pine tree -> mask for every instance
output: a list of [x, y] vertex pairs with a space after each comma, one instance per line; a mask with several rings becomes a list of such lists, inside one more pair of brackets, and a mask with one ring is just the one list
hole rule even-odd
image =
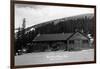
[[22, 45], [22, 49], [25, 48], [26, 44], [26, 42], [25, 31], [26, 23], [25, 25], [26, 21], [24, 17], [22, 27], [21, 33], [22, 31], [21, 36], [22, 40], [21, 38]]

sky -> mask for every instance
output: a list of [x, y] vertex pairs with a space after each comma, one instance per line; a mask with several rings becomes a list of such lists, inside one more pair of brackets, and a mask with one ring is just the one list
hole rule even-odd
[[15, 7], [15, 28], [22, 27], [23, 20], [25, 17], [26, 21], [26, 27], [28, 27], [38, 24], [48, 21], [62, 18], [67, 17], [78, 15], [90, 13], [94, 13], [94, 9], [92, 8], [87, 8], [73, 7], [66, 7], [68, 6], [64, 7], [65, 6], [61, 7], [63, 6], [57, 6], [43, 5], [36, 5], [32, 4], [34, 5], [22, 4], [16, 4]]

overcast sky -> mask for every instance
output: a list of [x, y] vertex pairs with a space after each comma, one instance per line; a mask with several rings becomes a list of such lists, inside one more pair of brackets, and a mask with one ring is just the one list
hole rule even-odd
[[26, 27], [27, 27], [38, 24], [43, 22], [52, 20], [61, 18], [66, 17], [73, 16], [77, 15], [90, 13], [94, 13], [94, 9], [92, 8], [86, 8], [72, 7], [68, 7], [54, 6], [40, 5], [35, 5], [21, 4], [16, 4], [15, 7], [15, 28], [21, 27], [22, 25], [23, 19], [26, 18]]

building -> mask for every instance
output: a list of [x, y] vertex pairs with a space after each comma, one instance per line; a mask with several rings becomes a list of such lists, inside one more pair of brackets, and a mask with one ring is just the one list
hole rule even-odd
[[33, 49], [37, 51], [39, 50], [43, 51], [41, 50], [46, 51], [52, 51], [61, 50], [65, 51], [63, 50], [70, 51], [79, 50], [91, 48], [89, 47], [90, 45], [90, 39], [87, 37], [89, 36], [87, 36], [83, 33], [76, 31], [78, 32], [70, 33], [66, 33], [52, 34], [41, 34], [37, 35], [37, 37], [33, 40], [33, 44], [31, 45], [33, 45], [35, 49]]

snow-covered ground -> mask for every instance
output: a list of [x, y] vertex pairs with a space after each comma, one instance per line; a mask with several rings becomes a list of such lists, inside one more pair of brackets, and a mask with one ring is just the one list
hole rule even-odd
[[18, 56], [15, 56], [15, 65], [28, 65], [43, 64], [58, 63], [70, 62], [74, 62], [87, 61], [93, 61], [94, 59], [94, 50], [92, 49], [87, 49], [89, 50], [76, 51], [70, 52], [66, 51], [62, 51], [48, 52], [44, 52], [34, 53], [30, 53]]

